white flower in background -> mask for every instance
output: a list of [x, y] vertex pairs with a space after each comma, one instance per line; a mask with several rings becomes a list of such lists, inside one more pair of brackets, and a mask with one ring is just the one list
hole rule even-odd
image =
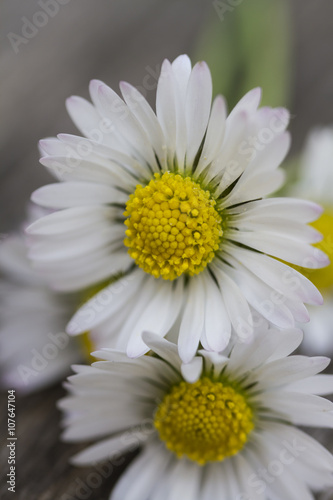
[[200, 500], [209, 500], [213, 498], [259, 500], [313, 500], [312, 490], [320, 490], [333, 484], [333, 457], [324, 447], [293, 425], [333, 427], [333, 403], [319, 396], [333, 392], [333, 375], [316, 375], [328, 365], [330, 359], [323, 357], [288, 356], [302, 341], [302, 333], [295, 329], [279, 333], [263, 324], [248, 344], [236, 343], [229, 356], [199, 351], [190, 364], [182, 364], [176, 345], [154, 334], [144, 333], [144, 340], [151, 350], [151, 354], [135, 360], [118, 351], [107, 349], [95, 353], [102, 361], [86, 366], [74, 367], [77, 374], [69, 378], [67, 385], [70, 395], [59, 402], [59, 407], [65, 411], [63, 438], [68, 441], [97, 441], [71, 459], [75, 465], [85, 466], [107, 460], [111, 461], [126, 451], [141, 447], [141, 452], [129, 467], [112, 492], [110, 500]]
[[178, 345], [181, 358], [186, 362], [192, 359], [200, 342], [206, 350], [220, 352], [226, 347], [232, 335], [250, 338], [253, 330], [252, 308], [280, 328], [291, 328], [295, 321], [306, 322], [309, 318], [304, 303], [319, 304], [322, 298], [313, 285], [296, 271], [276, 259], [307, 267], [318, 268], [328, 264], [325, 254], [310, 246], [321, 239], [320, 233], [307, 225], [321, 214], [320, 206], [310, 202], [283, 198], [262, 199], [280, 187], [283, 181], [283, 172], [278, 167], [288, 151], [290, 139], [285, 129], [289, 120], [289, 113], [281, 108], [258, 108], [261, 94], [259, 89], [251, 90], [227, 116], [224, 99], [218, 95], [211, 106], [212, 89], [211, 74], [203, 61], [192, 67], [188, 56], [180, 56], [172, 64], [165, 59], [157, 86], [156, 115], [141, 94], [129, 84], [122, 82], [120, 86], [124, 101], [112, 90], [100, 81], [92, 81], [90, 87], [92, 104], [78, 97], [71, 97], [67, 103], [68, 111], [85, 138], [63, 134], [41, 141], [42, 163], [62, 181], [37, 190], [31, 199], [38, 204], [58, 211], [35, 222], [28, 230], [32, 241], [30, 256], [35, 266], [55, 289], [66, 291], [79, 290], [119, 274], [122, 278], [106, 287], [79, 310], [68, 328], [69, 333], [78, 334], [104, 322], [109, 339], [105, 346], [126, 349], [129, 356], [140, 356], [148, 350], [141, 337], [142, 330], [151, 329], [163, 337], [173, 325], [180, 324]]
[[306, 143], [298, 174], [298, 180], [287, 192], [292, 196], [303, 196], [321, 204], [324, 208], [324, 214], [312, 225], [324, 235], [323, 241], [315, 245], [331, 258], [330, 266], [321, 270], [302, 270], [307, 277], [311, 279], [324, 296], [324, 306], [319, 310], [311, 307], [311, 321], [304, 329], [305, 335], [302, 347], [311, 353], [326, 352], [333, 353], [333, 224], [333, 128], [318, 128], [311, 132]]
[[67, 335], [64, 330], [66, 323], [75, 309], [74, 301], [68, 296], [62, 296], [53, 292], [48, 289], [40, 276], [32, 270], [26, 255], [26, 248], [22, 237], [12, 235], [0, 244], [0, 272], [4, 275], [0, 281], [0, 375], [1, 385], [28, 393], [45, 387], [60, 380], [68, 374], [70, 365], [84, 359], [78, 343]]
[[[50, 290], [42, 277], [31, 268], [31, 264], [27, 256], [27, 249], [24, 236], [20, 233], [10, 235], [0, 243], [0, 385], [7, 388], [13, 388], [23, 393], [28, 393], [42, 389], [63, 379], [70, 371], [70, 367], [73, 363], [91, 361], [90, 353], [108, 342], [110, 338], [104, 339], [107, 331], [103, 323], [76, 339], [71, 338], [65, 331], [65, 327], [73, 313], [85, 299], [94, 293], [94, 289], [85, 290], [84, 294], [65, 294]], [[38, 207], [29, 206], [28, 215], [29, 224], [46, 213]]]

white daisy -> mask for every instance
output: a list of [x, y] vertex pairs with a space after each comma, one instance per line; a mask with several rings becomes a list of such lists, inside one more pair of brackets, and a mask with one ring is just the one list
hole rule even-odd
[[321, 204], [324, 208], [324, 212], [320, 218], [311, 225], [323, 234], [323, 241], [315, 245], [331, 258], [331, 264], [326, 269], [310, 270], [300, 270], [313, 282], [323, 295], [325, 302], [323, 307], [319, 309], [312, 307], [310, 311], [311, 322], [304, 327], [305, 336], [302, 347], [311, 353], [326, 352], [333, 353], [333, 260], [333, 199], [332, 195], [333, 175], [333, 128], [323, 128], [312, 131], [307, 140], [298, 172], [298, 180], [287, 192], [292, 196], [303, 196]]
[[[88, 290], [84, 295], [76, 294], [63, 294], [50, 290], [41, 276], [32, 269], [26, 254], [27, 250], [22, 234], [12, 234], [0, 244], [0, 384], [7, 388], [14, 388], [24, 393], [29, 393], [46, 387], [63, 379], [70, 371], [70, 367], [73, 363], [91, 361], [90, 352], [106, 344], [104, 323], [76, 339], [71, 338], [65, 331], [65, 327], [70, 318], [87, 296], [91, 295], [94, 291]], [[33, 207], [29, 214], [29, 219], [40, 216], [40, 209], [36, 213]]]
[[22, 236], [13, 235], [0, 244], [0, 272], [4, 275], [0, 282], [0, 314], [1, 318], [0, 331], [0, 375], [1, 385], [26, 393], [38, 390], [58, 381], [68, 374], [70, 365], [76, 362], [83, 361], [84, 357], [78, 342], [68, 336], [64, 330], [66, 323], [75, 309], [75, 304], [72, 298], [67, 296], [63, 297], [48, 290], [41, 277], [32, 270], [26, 255], [26, 250]]
[[262, 325], [249, 344], [239, 343], [234, 346], [229, 356], [199, 351], [190, 364], [182, 364], [176, 345], [154, 334], [144, 333], [144, 340], [151, 350], [151, 354], [135, 360], [116, 350], [106, 349], [94, 354], [103, 360], [88, 366], [75, 366], [76, 375], [70, 377], [67, 385], [70, 395], [59, 402], [65, 413], [63, 438], [68, 441], [100, 440], [75, 456], [71, 461], [76, 465], [84, 466], [107, 460], [112, 461], [127, 451], [141, 447], [141, 452], [117, 484], [109, 500], [177, 500], [182, 497], [188, 500], [234, 499], [261, 500], [313, 500], [312, 490], [320, 490], [333, 484], [333, 456], [315, 440], [293, 425], [333, 427], [333, 403], [318, 396], [333, 392], [333, 375], [316, 375], [328, 365], [329, 359], [322, 357], [288, 356], [301, 342], [302, 334], [297, 330], [286, 331], [280, 334]]
[[227, 116], [224, 99], [218, 95], [211, 106], [212, 84], [208, 67], [203, 61], [192, 67], [188, 56], [180, 56], [172, 63], [164, 60], [157, 88], [156, 115], [141, 94], [126, 82], [120, 85], [124, 101], [112, 90], [100, 81], [92, 81], [90, 87], [92, 104], [78, 97], [71, 97], [66, 103], [71, 117], [86, 138], [64, 135], [41, 141], [42, 163], [62, 181], [37, 190], [32, 198], [37, 204], [59, 210], [32, 225], [29, 230], [32, 240], [30, 256], [36, 266], [58, 290], [77, 290], [117, 275], [124, 276], [103, 290], [76, 314], [67, 331], [75, 335], [108, 321], [109, 344], [127, 350], [128, 356], [139, 356], [148, 350], [141, 337], [143, 329], [158, 329], [156, 333], [163, 337], [179, 321], [179, 352], [183, 361], [191, 361], [200, 342], [207, 350], [221, 352], [233, 333], [243, 338], [251, 336], [253, 328], [252, 308], [281, 328], [293, 327], [295, 321], [309, 321], [304, 303], [317, 304], [323, 300], [315, 287], [301, 275], [276, 259], [313, 268], [323, 267], [329, 263], [324, 253], [310, 246], [321, 239], [320, 233], [306, 225], [317, 218], [322, 211], [316, 204], [301, 200], [280, 198], [262, 199], [280, 187], [283, 181], [283, 172], [278, 168], [289, 147], [289, 135], [285, 130], [290, 116], [285, 109], [259, 108], [260, 89], [251, 90]]

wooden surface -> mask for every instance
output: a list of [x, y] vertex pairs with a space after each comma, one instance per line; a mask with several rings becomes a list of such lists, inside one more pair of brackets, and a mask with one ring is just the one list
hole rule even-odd
[[[2, 28], [1, 78], [2, 90], [0, 113], [2, 124], [0, 143], [3, 159], [0, 165], [0, 233], [3, 237], [23, 220], [26, 203], [32, 190], [49, 180], [49, 176], [38, 163], [37, 140], [61, 132], [76, 133], [65, 111], [64, 99], [72, 94], [87, 96], [87, 83], [92, 78], [99, 78], [116, 88], [119, 80], [125, 79], [140, 87], [145, 75], [159, 64], [164, 57], [172, 58], [183, 52], [190, 52], [205, 18], [212, 10], [211, 2], [196, 0], [143, 0], [139, 2], [102, 0], [71, 0], [25, 45], [19, 46], [19, 53], [15, 55], [7, 37], [8, 32], [20, 33], [24, 15], [29, 19], [40, 9], [36, 0], [2, 0], [1, 10]], [[17, 495], [7, 494], [4, 480], [1, 485], [0, 497], [27, 500], [76, 499], [75, 490], [81, 480], [84, 484], [94, 469], [79, 469], [68, 466], [67, 460], [79, 447], [58, 442], [59, 416], [54, 404], [63, 393], [61, 386], [56, 386], [42, 393], [19, 399], [17, 408], [18, 450], [18, 462]], [[295, 151], [299, 150], [307, 132], [313, 125], [333, 123], [333, 2], [329, 0], [290, 0], [294, 41], [293, 66], [293, 85], [291, 111], [294, 117], [291, 125]], [[107, 499], [113, 483], [124, 465], [115, 468], [111, 475], [97, 488], [92, 488], [85, 498], [102, 500]], [[6, 436], [6, 414], [1, 410], [1, 444]], [[2, 446], [0, 458], [3, 464], [1, 474], [7, 473], [6, 449]], [[320, 437], [332, 450], [332, 434], [320, 432]], [[7, 395], [1, 395], [1, 409], [5, 409]]]

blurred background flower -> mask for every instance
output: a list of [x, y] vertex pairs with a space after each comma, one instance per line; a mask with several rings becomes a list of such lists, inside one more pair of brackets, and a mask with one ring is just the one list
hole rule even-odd
[[309, 308], [311, 321], [304, 327], [305, 338], [302, 347], [305, 351], [317, 354], [324, 353], [331, 355], [333, 351], [333, 189], [333, 126], [323, 128], [317, 128], [310, 132], [301, 155], [292, 160], [289, 166], [291, 171], [290, 181], [285, 190], [287, 195], [300, 197], [317, 202], [324, 208], [324, 212], [318, 220], [311, 225], [323, 234], [323, 240], [315, 246], [324, 251], [329, 257], [331, 261], [330, 265], [320, 270], [302, 270], [303, 274], [307, 276], [318, 288], [324, 297], [324, 305], [319, 308]]

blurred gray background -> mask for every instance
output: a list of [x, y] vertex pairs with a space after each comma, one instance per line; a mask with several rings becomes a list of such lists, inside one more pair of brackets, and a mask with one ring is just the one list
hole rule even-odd
[[[164, 57], [171, 59], [184, 52], [194, 55], [201, 33], [216, 14], [212, 1], [199, 0], [1, 0], [1, 50], [0, 61], [2, 90], [0, 104], [1, 129], [0, 146], [2, 157], [0, 164], [0, 239], [22, 222], [31, 191], [52, 179], [38, 161], [37, 143], [39, 139], [62, 132], [77, 133], [65, 112], [65, 99], [72, 94], [88, 97], [88, 81], [93, 78], [101, 79], [117, 90], [119, 80], [126, 80], [141, 88], [145, 77], [150, 74], [150, 88], [147, 97], [153, 103], [155, 76]], [[291, 65], [289, 101], [280, 104], [288, 104], [292, 114], [293, 152], [299, 152], [311, 126], [333, 123], [333, 0], [290, 0], [291, 38]], [[21, 399], [18, 406], [18, 427], [20, 436], [19, 457], [20, 461], [17, 498], [27, 500], [52, 500], [73, 491], [78, 480], [84, 480], [91, 469], [76, 469], [67, 465], [67, 460], [78, 448], [59, 443], [58, 436], [59, 416], [55, 409], [55, 401], [64, 393], [59, 385], [48, 391]], [[88, 495], [90, 499], [107, 500], [112, 485], [122, 469], [118, 467], [110, 478]], [[46, 11], [40, 5], [48, 5], [52, 15], [38, 14]], [[283, 28], [279, 34], [281, 42], [288, 35]], [[31, 21], [40, 25], [37, 29], [30, 26]], [[3, 421], [1, 428], [3, 433], [6, 425]], [[247, 4], [254, 0], [242, 0]], [[237, 9], [243, 8], [241, 1]], [[225, 27], [221, 20], [221, 31]]]

